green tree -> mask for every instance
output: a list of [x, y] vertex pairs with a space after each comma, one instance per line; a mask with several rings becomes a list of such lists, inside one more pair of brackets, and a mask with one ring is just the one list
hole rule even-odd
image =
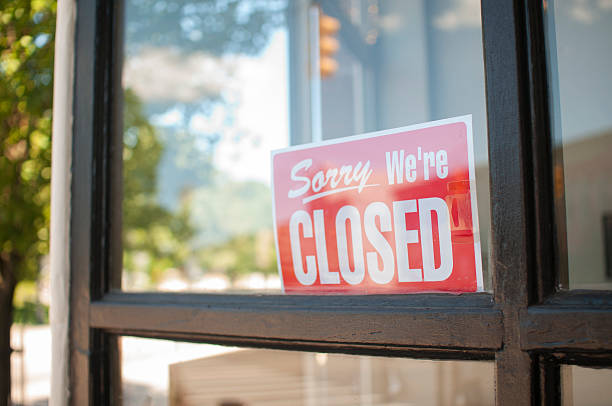
[[[128, 272], [140, 269], [155, 279], [167, 268], [180, 266], [188, 254], [188, 248], [184, 242], [191, 238], [193, 231], [189, 224], [189, 199], [184, 199], [178, 211], [174, 213], [159, 205], [157, 197], [157, 167], [164, 151], [164, 147], [160, 141], [155, 129], [148, 121], [143, 112], [142, 104], [135, 94], [128, 89], [124, 93], [124, 139], [123, 162], [124, 173], [123, 186], [123, 244], [124, 250], [123, 267]], [[137, 258], [146, 256], [146, 263], [139, 266]]]
[[54, 0], [13, 0], [0, 3], [0, 330], [0, 405], [7, 405], [10, 394], [10, 329], [12, 322], [12, 303], [16, 285], [22, 280], [35, 279], [39, 268], [40, 257], [48, 251], [49, 222], [52, 94], [52, 86], [56, 5]]
[[238, 235], [230, 238], [222, 243], [209, 246], [201, 249], [198, 255], [200, 264], [209, 272], [217, 272], [225, 274], [233, 281], [242, 276], [245, 276], [254, 272], [260, 272], [269, 275], [277, 273], [277, 268], [276, 255], [274, 243], [274, 235], [272, 229], [263, 229], [255, 233]]

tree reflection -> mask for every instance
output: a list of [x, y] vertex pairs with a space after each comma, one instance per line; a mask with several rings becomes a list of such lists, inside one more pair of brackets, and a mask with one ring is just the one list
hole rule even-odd
[[286, 0], [131, 0], [126, 3], [126, 12], [129, 17], [126, 33], [128, 54], [136, 52], [143, 47], [175, 47], [186, 53], [204, 50], [212, 55], [237, 54], [254, 55], [260, 52], [268, 43], [271, 33], [283, 24]]
[[256, 137], [247, 129], [239, 129], [235, 122], [235, 111], [241, 101], [234, 96], [240, 91], [236, 70], [244, 58], [255, 58], [268, 46], [271, 37], [284, 24], [286, 0], [131, 0], [126, 3], [125, 61], [123, 79], [125, 90], [124, 113], [124, 269], [146, 275], [147, 280], [137, 288], [147, 288], [158, 283], [167, 275], [179, 273], [185, 279], [194, 281], [208, 273], [223, 274], [233, 280], [250, 272], [275, 273], [276, 266], [271, 217], [270, 188], [261, 182], [236, 180], [213, 166], [215, 152], [220, 139], [238, 143], [246, 137]]
[[142, 104], [132, 92], [127, 89], [124, 96], [124, 140], [123, 163], [124, 170], [123, 223], [124, 267], [127, 271], [139, 270], [149, 275], [154, 281], [167, 267], [174, 267], [183, 262], [189, 254], [187, 246], [182, 242], [191, 238], [193, 234], [193, 230], [189, 223], [188, 205], [183, 205], [175, 214], [157, 203], [157, 167], [163, 152], [163, 145], [159, 140], [155, 129], [148, 121], [142, 110]]

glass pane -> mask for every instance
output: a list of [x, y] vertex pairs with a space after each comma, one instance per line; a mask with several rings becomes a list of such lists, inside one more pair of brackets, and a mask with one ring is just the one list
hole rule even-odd
[[125, 51], [123, 68], [124, 114], [123, 287], [128, 290], [197, 290], [220, 291], [230, 289], [279, 290], [272, 227], [269, 158], [270, 150], [288, 146], [288, 105], [286, 1], [197, 1], [127, 0], [125, 4]]
[[[610, 180], [612, 165], [609, 154], [612, 149], [612, 105], [610, 101], [612, 86], [610, 75], [612, 68], [612, 4], [605, 1], [580, 2], [548, 1], [546, 13], [550, 91], [555, 153], [555, 185], [558, 199], [557, 220], [561, 228], [559, 245], [563, 256], [567, 250], [567, 264], [562, 264], [562, 274], [569, 269], [569, 288], [612, 289], [612, 184]], [[563, 232], [564, 224], [567, 232], [565, 237]]]
[[612, 381], [612, 370], [608, 369], [594, 369], [575, 366], [562, 366], [562, 402], [563, 406], [605, 406], [609, 405], [612, 398], [612, 388], [610, 384]]
[[[280, 292], [274, 244], [270, 184], [270, 151], [285, 146], [373, 131], [466, 114], [473, 114], [478, 206], [485, 289], [490, 290], [488, 267], [490, 226], [483, 56], [479, 1], [368, 0], [296, 1], [223, 0], [195, 1], [127, 0], [125, 14], [125, 45], [123, 69], [124, 117], [123, 289], [130, 290], [166, 290], [262, 292]], [[313, 55], [313, 8], [336, 18], [341, 25], [337, 35], [339, 47], [334, 56], [338, 68], [322, 78]]]
[[121, 341], [122, 349], [122, 387], [123, 404], [220, 406], [239, 405], [373, 405], [494, 405], [494, 379], [493, 362], [457, 361], [433, 361], [270, 350], [244, 349], [201, 344], [182, 343], [160, 340], [123, 337]]

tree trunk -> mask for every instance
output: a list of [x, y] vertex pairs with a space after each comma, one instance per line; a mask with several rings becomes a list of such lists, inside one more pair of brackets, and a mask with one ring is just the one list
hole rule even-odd
[[0, 406], [8, 406], [10, 403], [11, 371], [10, 358], [11, 360], [10, 330], [12, 322], [12, 310], [13, 298], [16, 282], [14, 271], [14, 263], [9, 259], [0, 258]]

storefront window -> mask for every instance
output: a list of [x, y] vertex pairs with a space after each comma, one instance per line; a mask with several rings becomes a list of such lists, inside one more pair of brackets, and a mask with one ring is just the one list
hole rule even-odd
[[[555, 233], [541, 232], [558, 225], [565, 242], [570, 241], [571, 287], [603, 287], [602, 278], [590, 285], [574, 282], [598, 268], [590, 263], [573, 263], [572, 235], [607, 246], [611, 220], [604, 209], [601, 222], [601, 235], [582, 231], [566, 198], [575, 187], [592, 217], [599, 216], [597, 201], [608, 184], [595, 179], [589, 158], [573, 173], [571, 159], [609, 150], [598, 144], [582, 155], [569, 153], [574, 141], [600, 138], [586, 135], [567, 139], [568, 116], [582, 114], [607, 129], [598, 111], [606, 100], [606, 58], [588, 60], [578, 79], [567, 75], [558, 45], [581, 39], [576, 63], [593, 48], [605, 52], [607, 23], [585, 37], [556, 27], [562, 11], [593, 28], [610, 10], [603, 1], [565, 3], [559, 12], [553, 2], [482, 2], [482, 31], [477, 0], [319, 0], [268, 1], [262, 0], [130, 0], [79, 3], [77, 14], [67, 1], [60, 16], [67, 22], [61, 49], [75, 50], [59, 77], [66, 84], [67, 110], [59, 112], [59, 127], [68, 129], [53, 168], [66, 193], [53, 204], [59, 213], [52, 240], [70, 244], [55, 244], [52, 269], [61, 289], [55, 308], [60, 365], [53, 387], [58, 397], [75, 404], [309, 404], [546, 404], [599, 402], [610, 363], [610, 292], [552, 292]], [[344, 296], [137, 293], [133, 291], [278, 292], [269, 209], [270, 186], [257, 168], [270, 166], [269, 150], [288, 145], [305, 152], [301, 144], [320, 141], [342, 147], [337, 137], [461, 114], [474, 130], [485, 290], [491, 291], [491, 270], [495, 272], [495, 294], [447, 294]], [[324, 70], [318, 49], [320, 14], [336, 19], [338, 46]], [[556, 196], [548, 189], [549, 123], [553, 122]], [[486, 60], [488, 121], [485, 125], [482, 61], [483, 48]], [[563, 93], [573, 82], [591, 86], [586, 93]], [[556, 219], [547, 218], [553, 202], [563, 205]], [[490, 265], [487, 237], [491, 228], [494, 265]], [[371, 145], [354, 142], [365, 155]], [[113, 291], [122, 275], [124, 292]], [[122, 97], [116, 98], [118, 80], [123, 82]], [[599, 87], [583, 78], [592, 72]], [[488, 163], [485, 127], [490, 128]], [[124, 123], [125, 131], [116, 135], [117, 121]], [[565, 362], [579, 362], [581, 367], [562, 367]], [[574, 100], [584, 96], [586, 111]], [[352, 248], [355, 264], [362, 250]], [[122, 56], [123, 75], [115, 76]], [[600, 126], [579, 130], [591, 135]], [[436, 254], [428, 250], [430, 270]], [[117, 266], [117, 253], [123, 254], [123, 266]], [[439, 224], [446, 213], [435, 209]], [[548, 54], [539, 51], [546, 37]], [[570, 177], [583, 171], [590, 179]]]
[[[287, 146], [363, 133], [467, 114], [473, 114], [477, 193], [485, 289], [491, 289], [488, 265], [490, 226], [483, 53], [479, 1], [427, 1], [329, 0], [317, 2], [276, 0], [272, 1], [247, 0], [192, 2], [126, 0], [123, 76], [124, 147], [123, 178], [123, 290], [225, 291], [279, 292], [281, 288], [276, 261], [270, 183], [270, 151]], [[317, 36], [315, 15], [331, 15], [340, 27], [335, 35], [340, 46], [333, 55], [335, 69], [321, 73], [313, 62]]]
[[494, 405], [494, 375], [492, 362], [464, 361], [437, 361], [274, 350], [245, 349], [212, 345], [183, 343], [160, 340], [122, 337], [122, 391], [123, 404], [181, 405], [242, 406], [267, 405], [382, 405], [399, 404], [436, 405]]
[[566, 236], [562, 227], [559, 231], [560, 237], [561, 257], [567, 256], [567, 267], [569, 271], [569, 287], [575, 289], [612, 289], [612, 185], [610, 178], [612, 163], [608, 153], [612, 150], [612, 105], [610, 101], [612, 61], [612, 4], [604, 1], [548, 1], [546, 10], [550, 90], [555, 162], [554, 177], [558, 207], [558, 224], [565, 224]]

